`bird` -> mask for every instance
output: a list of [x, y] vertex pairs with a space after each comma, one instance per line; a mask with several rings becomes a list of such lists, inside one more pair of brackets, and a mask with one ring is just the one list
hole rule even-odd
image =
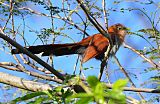
[[[99, 33], [89, 36], [85, 38], [80, 41], [75, 43], [57, 44], [53, 44], [41, 45], [25, 47], [27, 50], [34, 54], [38, 54], [42, 53], [42, 56], [48, 56], [52, 55], [59, 56], [75, 54], [80, 54], [82, 57], [82, 63], [86, 62], [91, 59], [94, 58], [99, 59], [97, 60], [101, 60], [104, 58], [104, 54], [106, 51], [109, 45], [109, 39], [103, 35]], [[123, 25], [119, 23], [113, 25], [108, 28], [108, 34], [110, 35], [112, 42], [113, 47], [109, 55], [111, 56], [116, 53], [121, 45], [124, 41], [125, 37], [127, 34], [127, 32], [128, 28], [127, 28]], [[13, 54], [21, 54], [22, 52], [18, 49], [12, 49], [11, 52]]]

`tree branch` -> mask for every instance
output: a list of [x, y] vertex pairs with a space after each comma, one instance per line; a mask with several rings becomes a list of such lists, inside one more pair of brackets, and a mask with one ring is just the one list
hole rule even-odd
[[82, 0], [77, 0], [78, 3], [86, 15], [89, 20], [96, 28], [101, 34], [110, 39], [108, 40], [111, 41], [111, 39], [109, 35], [103, 28], [96, 20], [97, 19], [93, 19], [94, 17], [93, 18], [89, 12], [88, 14], [88, 9], [84, 6]]
[[[123, 90], [126, 91], [140, 92], [153, 93], [160, 93], [160, 89], [152, 89], [146, 88], [142, 88], [128, 87], [124, 87]], [[114, 84], [106, 84], [107, 87], [111, 89], [112, 89], [113, 85]]]
[[85, 5], [83, 4], [82, 0], [77, 0], [78, 3], [86, 15], [89, 20], [94, 26], [101, 34], [109, 39], [110, 48], [109, 46], [105, 53], [105, 56], [101, 64], [100, 73], [98, 77], [99, 79], [100, 80], [102, 76], [105, 65], [106, 62], [108, 57], [108, 53], [110, 53], [110, 49], [111, 50], [113, 45], [112, 40], [110, 36], [110, 34], [109, 36], [107, 29], [106, 32], [103, 28], [97, 21], [89, 12], [89, 11]]
[[102, 0], [102, 5], [104, 18], [106, 29], [108, 29], [108, 21], [106, 8], [106, 0]]
[[125, 48], [127, 48], [131, 50], [140, 56], [145, 60], [148, 62], [154, 67], [158, 69], [160, 69], [160, 65], [157, 64], [151, 60], [146, 57], [142, 54], [132, 47], [128, 45], [125, 43], [123, 44]]
[[[114, 55], [115, 60], [120, 69], [125, 75], [128, 79], [132, 86], [136, 88], [136, 86], [133, 81], [132, 81], [130, 77], [126, 71], [122, 66], [119, 61], [117, 57]], [[140, 98], [144, 100], [144, 97], [143, 96], [139, 91], [138, 94], [140, 97]]]
[[[7, 84], [18, 88], [24, 89], [30, 91], [34, 91], [32, 92], [38, 91], [53, 90], [54, 87], [48, 84], [41, 83], [32, 81], [26, 80], [22, 78], [11, 75], [6, 73], [0, 72], [0, 83], [1, 83]], [[123, 90], [126, 91], [142, 92], [153, 93], [160, 93], [160, 90], [156, 89], [141, 88], [129, 87], [124, 87]], [[106, 84], [106, 86], [110, 89], [112, 89], [113, 85], [114, 84]]]
[[[77, 29], [84, 33], [88, 36], [90, 35], [85, 31], [82, 29], [72, 21], [70, 21], [66, 18], [62, 17], [59, 15], [57, 16], [52, 16], [53, 19], [54, 18], [60, 19], [69, 24], [73, 26]], [[36, 11], [31, 9], [31, 8], [26, 7], [17, 8], [20, 10], [27, 10], [34, 14], [47, 17], [48, 17], [52, 17], [48, 15], [44, 13], [40, 13]]]
[[19, 88], [35, 92], [35, 91], [39, 91], [52, 90], [53, 88], [51, 85], [38, 82], [37, 82], [26, 80], [22, 78], [11, 75], [6, 73], [0, 72], [0, 83], [8, 84], [9, 85]]
[[3, 33], [2, 32], [0, 29], [0, 38], [4, 39], [6, 41], [18, 49], [22, 52], [27, 55], [31, 58], [33, 59], [41, 65], [50, 71], [57, 77], [62, 80], [66, 79], [64, 77], [64, 75], [63, 75], [56, 70], [54, 69], [49, 65], [38, 57], [30, 52], [26, 49], [24, 48], [19, 44], [8, 37]]
[[11, 62], [0, 62], [0, 67], [5, 68], [5, 69], [19, 72], [23, 72], [29, 75], [39, 78], [44, 79], [49, 81], [53, 81], [58, 83], [62, 83], [62, 80], [58, 79], [56, 78], [58, 77], [53, 77], [41, 74], [40, 74], [36, 72], [30, 71], [26, 69], [23, 69], [25, 68], [20, 65], [15, 64]]

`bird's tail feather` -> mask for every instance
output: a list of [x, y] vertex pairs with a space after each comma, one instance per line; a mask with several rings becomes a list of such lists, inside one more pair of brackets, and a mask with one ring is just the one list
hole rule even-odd
[[[52, 54], [56, 56], [59, 56], [73, 54], [82, 54], [84, 51], [85, 47], [83, 47], [79, 44], [78, 43], [75, 43], [71, 44], [55, 44], [43, 45], [31, 46], [27, 48], [26, 49], [31, 52], [31, 53], [36, 54], [42, 53], [42, 56], [48, 56]], [[16, 49], [12, 49], [11, 53], [14, 54], [18, 54], [22, 53], [20, 50]]]

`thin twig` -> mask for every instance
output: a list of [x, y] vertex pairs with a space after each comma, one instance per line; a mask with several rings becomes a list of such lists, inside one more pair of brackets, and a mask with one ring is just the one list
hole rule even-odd
[[[106, 51], [103, 59], [101, 63], [100, 72], [100, 73], [98, 77], [98, 78], [100, 81], [103, 74], [104, 68], [106, 66], [107, 69], [107, 62], [109, 57], [108, 57], [111, 50], [111, 46], [112, 46], [110, 43]], [[108, 33], [108, 29], [107, 31], [108, 27], [108, 21], [105, 20], [107, 20], [105, 6], [105, 0], [102, 1], [103, 10], [105, 21], [107, 33]], [[111, 39], [111, 38], [109, 35], [110, 39]]]
[[[153, 93], [160, 93], [160, 89], [155, 89], [143, 88], [129, 87], [123, 87], [123, 91], [129, 91], [136, 92], [140, 92]], [[85, 92], [90, 93], [89, 86], [87, 85], [82, 81], [78, 79], [77, 78], [78, 82], [78, 85], [74, 85], [78, 88], [79, 85], [79, 90], [81, 90], [81, 92], [87, 91]], [[104, 81], [104, 83], [107, 88], [112, 89], [114, 84], [105, 83]]]
[[76, 0], [82, 9], [85, 13], [90, 22], [93, 24], [100, 33], [111, 40], [110, 37], [102, 27], [95, 19], [93, 21], [93, 18], [89, 12], [88, 14], [89, 11], [88, 10], [83, 4], [82, 0]]
[[[101, 63], [100, 72], [99, 76], [98, 77], [98, 78], [100, 81], [104, 70], [104, 67], [107, 66], [108, 61], [109, 57], [108, 57], [111, 50], [111, 46], [110, 43], [105, 53], [103, 54], [105, 54], [103, 59]], [[106, 62], [107, 62], [107, 63], [106, 64]]]
[[[112, 44], [112, 40], [110, 36], [107, 32], [107, 30], [106, 32], [103, 28], [97, 21], [89, 12], [89, 11], [85, 5], [83, 4], [82, 0], [77, 0], [78, 3], [86, 15], [89, 20], [95, 27], [100, 33], [109, 39], [109, 43], [111, 47], [109, 48], [108, 49], [110, 51], [112, 47], [113, 43]], [[108, 55], [108, 54], [104, 56], [106, 56], [103, 61], [102, 60], [100, 72], [99, 79], [100, 80], [103, 73], [104, 67], [105, 65], [103, 64], [105, 64], [108, 57], [107, 58]], [[106, 53], [108, 53], [110, 52], [107, 52], [107, 49], [106, 51]]]
[[29, 75], [39, 78], [44, 79], [49, 81], [53, 81], [58, 83], [62, 83], [62, 80], [58, 79], [55, 77], [53, 77], [45, 75], [40, 74], [36, 72], [30, 71], [26, 69], [22, 66], [17, 64], [15, 64], [11, 62], [0, 62], [0, 67], [5, 68], [5, 69], [14, 71], [23, 72]]
[[[114, 58], [116, 62], [120, 69], [125, 75], [126, 76], [133, 87], [137, 87], [136, 86], [132, 80], [131, 79], [127, 72], [125, 70], [120, 63], [117, 57], [114, 55]], [[138, 94], [140, 97], [141, 98], [144, 100], [144, 98], [141, 93], [138, 93]]]
[[30, 61], [25, 59], [21, 53], [20, 56], [23, 61], [23, 63], [28, 65], [32, 67], [32, 68], [45, 73], [46, 74], [52, 74], [50, 71], [46, 70], [43, 68], [41, 68], [37, 66], [35, 66], [35, 64], [30, 62]]
[[146, 57], [142, 54], [132, 47], [124, 43], [125, 44], [123, 44], [125, 48], [127, 48], [131, 50], [140, 56], [154, 67], [158, 69], [159, 71], [160, 69], [160, 65], [157, 64], [148, 58]]
[[75, 62], [73, 74], [74, 76], [76, 74], [77, 64], [78, 66], [78, 61], [80, 56], [78, 55], [77, 59], [76, 60], [76, 64]]
[[[158, 89], [153, 89], [143, 88], [129, 87], [124, 87], [123, 89], [124, 91], [128, 91], [141, 92], [154, 93], [160, 93], [160, 90]], [[111, 89], [113, 86], [113, 84], [106, 84], [107, 87]]]
[[104, 18], [106, 29], [108, 29], [108, 21], [106, 8], [106, 0], [102, 0], [102, 1], [103, 12]]
[[[90, 35], [85, 31], [82, 29], [72, 21], [69, 21], [69, 19], [59, 16], [61, 15], [54, 16], [56, 15], [52, 16], [53, 19], [54, 18], [60, 19], [73, 26], [77, 29], [84, 33], [88, 36]], [[30, 12], [35, 14], [38, 15], [47, 17], [52, 17], [48, 15], [44, 13], [40, 13], [36, 11], [31, 9], [31, 8], [26, 7], [17, 8], [20, 10], [26, 10], [30, 11]]]

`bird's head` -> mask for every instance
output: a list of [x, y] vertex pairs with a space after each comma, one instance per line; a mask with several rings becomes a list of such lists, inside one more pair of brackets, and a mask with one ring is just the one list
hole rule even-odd
[[114, 25], [113, 25], [108, 28], [108, 30], [109, 34], [118, 36], [122, 41], [124, 40], [125, 36], [126, 36], [129, 29], [123, 25], [119, 23]]

